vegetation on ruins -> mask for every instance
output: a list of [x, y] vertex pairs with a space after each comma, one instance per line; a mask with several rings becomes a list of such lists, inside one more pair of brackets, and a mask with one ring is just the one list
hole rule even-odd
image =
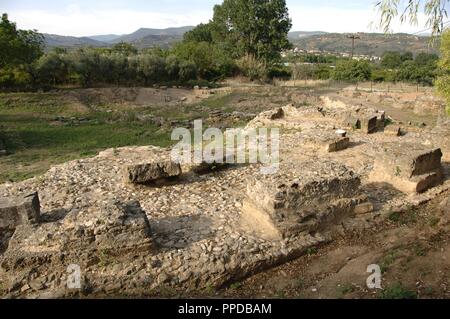
[[[295, 80], [326, 80], [330, 79], [355, 83], [362, 81], [387, 82], [407, 82], [419, 85], [433, 85], [438, 77], [437, 87], [444, 96], [448, 96], [448, 62], [445, 57], [446, 43], [442, 44], [442, 60], [438, 63], [439, 57], [434, 53], [385, 52], [380, 61], [353, 60], [349, 57], [315, 54], [288, 55], [281, 58], [281, 52], [291, 47], [287, 36], [292, 25], [285, 0], [265, 1], [226, 0], [214, 7], [214, 15], [210, 22], [199, 25], [185, 34], [183, 40], [168, 49], [154, 48], [139, 50], [129, 43], [121, 42], [109, 48], [86, 47], [72, 50], [55, 48], [43, 54], [43, 37], [35, 31], [18, 30], [5, 13], [0, 24], [0, 43], [2, 47], [0, 66], [0, 88], [17, 90], [69, 86], [94, 87], [99, 86], [143, 86], [160, 85], [213, 86], [213, 82], [232, 76], [241, 75], [253, 80], [280, 78], [291, 78]], [[409, 16], [411, 22], [416, 21], [420, 0], [410, 0], [403, 9], [399, 0], [383, 0], [378, 5], [380, 13], [380, 27], [388, 31], [393, 18], [401, 14], [402, 22]], [[425, 1], [424, 11], [429, 17], [428, 24], [435, 34], [441, 32], [444, 27], [445, 7], [438, 7], [439, 1]]]
[[401, 7], [403, 3], [398, 0], [381, 0], [377, 5], [380, 15], [380, 21], [379, 25], [385, 32], [389, 31], [393, 19], [400, 15], [401, 22], [409, 21], [410, 24], [418, 24], [418, 13], [422, 10], [428, 18], [427, 25], [434, 36], [438, 35], [442, 35], [441, 44], [441, 59], [439, 63], [439, 77], [436, 82], [438, 92], [446, 98], [448, 103], [447, 109], [449, 114], [450, 102], [450, 80], [449, 76], [450, 68], [449, 58], [450, 46], [450, 31], [446, 29], [450, 21], [444, 21], [448, 16], [446, 5], [450, 3], [450, 0], [408, 0], [405, 7]]
[[376, 5], [380, 16], [378, 26], [386, 32], [389, 32], [393, 19], [399, 16], [402, 23], [407, 21], [412, 24], [418, 25], [418, 14], [422, 11], [428, 18], [426, 25], [432, 31], [433, 35], [437, 35], [443, 33], [446, 24], [444, 20], [447, 16], [446, 4], [450, 2], [449, 0], [407, 0], [406, 2], [398, 0], [379, 0]]
[[447, 113], [450, 117], [450, 30], [447, 30], [442, 37], [441, 52], [442, 56], [439, 62], [439, 76], [436, 82], [436, 84], [438, 91], [447, 101]]

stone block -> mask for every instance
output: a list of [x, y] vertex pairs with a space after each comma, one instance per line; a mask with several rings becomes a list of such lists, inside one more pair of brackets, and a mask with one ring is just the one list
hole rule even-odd
[[374, 211], [374, 207], [372, 203], [370, 202], [366, 202], [358, 205], [354, 208], [354, 213], [357, 215], [370, 213]]
[[388, 182], [396, 188], [406, 193], [421, 193], [440, 184], [443, 180], [444, 176], [441, 164], [441, 159], [443, 155], [439, 148], [430, 148], [419, 144], [405, 143], [393, 143], [384, 145], [384, 151], [376, 161], [371, 176], [372, 181]]
[[10, 240], [1, 265], [2, 269], [6, 271], [11, 271], [11, 275], [23, 270], [27, 271], [40, 269], [48, 273], [65, 271], [68, 264], [75, 263], [83, 267], [100, 263], [105, 263], [113, 259], [119, 261], [123, 258], [128, 261], [130, 257], [140, 253], [148, 254], [153, 252], [154, 248], [149, 221], [145, 213], [138, 202], [121, 203], [117, 202], [108, 202], [99, 207], [94, 207], [81, 211], [71, 211], [60, 221], [35, 225], [24, 225], [18, 226], [14, 234]]
[[157, 181], [180, 176], [182, 172], [180, 164], [169, 161], [161, 162], [135, 165], [130, 165], [124, 168], [123, 176], [126, 182], [137, 184], [148, 184]]
[[401, 136], [403, 135], [401, 127], [397, 125], [389, 125], [385, 127], [384, 132], [386, 135], [397, 136]]
[[331, 153], [332, 152], [337, 152], [348, 148], [350, 144], [350, 138], [346, 137], [343, 137], [339, 138], [335, 138], [332, 142], [331, 140], [327, 146], [326, 145], [326, 150]]
[[38, 193], [34, 193], [27, 196], [22, 197], [10, 198], [0, 198], [0, 229], [15, 229], [18, 225], [27, 224], [34, 224], [39, 222], [40, 216], [40, 203]]
[[395, 143], [391, 144], [385, 145], [384, 150], [379, 160], [379, 161], [384, 168], [394, 176], [397, 176], [409, 178], [429, 173], [433, 171], [441, 168], [441, 159], [443, 155], [441, 149], [437, 148], [431, 148], [417, 144], [405, 143]]
[[273, 120], [275, 120], [283, 118], [285, 114], [283, 108], [277, 108], [279, 109], [269, 111], [262, 114], [263, 115], [265, 115], [268, 119]]
[[353, 172], [342, 165], [332, 162], [306, 162], [282, 164], [279, 171], [275, 174], [258, 176], [249, 180], [247, 187], [247, 198], [244, 202], [243, 211], [243, 220], [252, 221], [253, 226], [265, 230], [268, 238], [283, 238], [298, 234], [304, 231], [315, 231], [326, 223], [331, 223], [345, 215], [353, 213], [353, 209], [356, 204], [352, 199], [357, 196], [360, 184], [360, 178]]
[[361, 121], [361, 130], [365, 133], [370, 134], [376, 132], [378, 128], [378, 120], [377, 116], [365, 116]]

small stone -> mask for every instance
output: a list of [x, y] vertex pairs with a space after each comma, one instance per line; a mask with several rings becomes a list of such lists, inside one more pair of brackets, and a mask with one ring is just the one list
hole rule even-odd
[[368, 213], [373, 212], [374, 208], [373, 204], [371, 202], [368, 202], [360, 204], [355, 207], [354, 212], [357, 215], [364, 214]]

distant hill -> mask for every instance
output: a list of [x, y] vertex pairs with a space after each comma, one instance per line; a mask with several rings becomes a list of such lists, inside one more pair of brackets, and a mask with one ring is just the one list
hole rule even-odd
[[[361, 55], [380, 56], [387, 51], [395, 51], [402, 52], [409, 51], [414, 53], [419, 52], [428, 52], [437, 53], [437, 47], [430, 47], [430, 37], [405, 34], [400, 33], [387, 35], [378, 33], [358, 33], [361, 39], [355, 41], [355, 55]], [[351, 52], [352, 44], [352, 40], [347, 37], [350, 34], [330, 33], [325, 33], [317, 32], [309, 35], [305, 32], [291, 32], [289, 37], [294, 46], [306, 50], [316, 50], [340, 53], [345, 52]]]
[[184, 34], [194, 28], [193, 26], [188, 26], [184, 27], [174, 28], [160, 29], [156, 29], [142, 28], [128, 35], [125, 35], [115, 39], [110, 43], [128, 42], [132, 44], [141, 49], [156, 46], [167, 47], [174, 43], [182, 40]]
[[124, 35], [107, 34], [109, 35], [101, 35], [89, 36], [88, 38], [98, 41], [103, 42], [107, 42], [105, 43], [111, 42], [123, 36]]
[[139, 48], [146, 48], [156, 46], [166, 47], [182, 39], [184, 34], [194, 28], [193, 26], [185, 26], [185, 27], [161, 29], [142, 28], [130, 34], [124, 35], [116, 35], [112, 34], [104, 35], [98, 35], [87, 37], [79, 37], [63, 36], [44, 34], [46, 44], [47, 48], [57, 47], [72, 48], [91, 46], [96, 47], [107, 47], [120, 42], [127, 42], [132, 44]]
[[[112, 34], [104, 35], [98, 35], [87, 37], [75, 37], [44, 34], [47, 48], [55, 47], [74, 48], [90, 46], [97, 47], [108, 47], [121, 41], [130, 43], [141, 49], [157, 46], [164, 47], [168, 47], [174, 43], [182, 40], [183, 35], [195, 27], [190, 26], [185, 27], [161, 29], [142, 28], [130, 34], [122, 35], [116, 35]], [[355, 54], [360, 55], [365, 55], [380, 56], [386, 51], [397, 51], [402, 52], [406, 51], [417, 52], [437, 52], [436, 48], [429, 47], [429, 36], [418, 36], [406, 34], [396, 34], [388, 35], [376, 33], [359, 33], [361, 39], [355, 41]], [[289, 33], [289, 39], [295, 46], [305, 50], [317, 50], [340, 53], [351, 51], [352, 40], [347, 38], [348, 34], [330, 33], [319, 31], [295, 31]]]
[[122, 36], [111, 41], [112, 43], [125, 42], [133, 43], [141, 40], [144, 38], [151, 36], [157, 36], [171, 38], [180, 38], [187, 32], [193, 29], [193, 26], [186, 26], [186, 27], [159, 29], [142, 28], [130, 34]]
[[45, 42], [47, 48], [57, 47], [68, 48], [73, 48], [90, 46], [97, 47], [105, 47], [109, 44], [99, 41], [95, 40], [91, 38], [85, 37], [80, 37], [62, 36], [50, 34], [43, 34]]

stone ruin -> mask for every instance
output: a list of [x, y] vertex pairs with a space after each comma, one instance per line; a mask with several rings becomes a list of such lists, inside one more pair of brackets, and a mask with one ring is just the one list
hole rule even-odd
[[311, 162], [293, 163], [282, 167], [278, 173], [250, 179], [247, 185], [247, 197], [243, 205], [243, 217], [253, 229], [258, 230], [265, 238], [274, 240], [297, 236], [303, 233], [317, 232], [352, 215], [356, 206], [364, 202], [364, 197], [358, 197], [361, 180], [356, 174], [344, 166], [331, 162], [315, 163]]
[[168, 180], [168, 179], [180, 176], [182, 172], [180, 164], [175, 163], [171, 161], [166, 161], [162, 162], [156, 162], [143, 164], [133, 165], [129, 165], [124, 168], [123, 174], [125, 182], [128, 182], [138, 184], [148, 184]]
[[375, 165], [372, 175], [372, 180], [387, 182], [396, 188], [406, 193], [422, 193], [433, 187], [437, 186], [443, 182], [444, 178], [443, 168], [441, 162], [443, 154], [440, 148], [431, 148], [416, 144], [406, 144], [392, 143], [383, 145], [383, 151], [377, 159]]
[[[274, 174], [265, 175], [260, 172], [261, 164], [239, 165], [204, 163], [186, 166], [170, 161], [170, 150], [153, 147], [124, 148], [104, 151], [97, 157], [70, 162], [53, 168], [42, 177], [15, 184], [0, 185], [0, 231], [0, 280], [6, 288], [4, 294], [9, 297], [64, 297], [82, 294], [86, 296], [142, 296], [151, 291], [168, 286], [185, 291], [221, 286], [300, 256], [309, 248], [334, 240], [340, 234], [354, 231], [363, 232], [381, 221], [394, 211], [423, 202], [450, 188], [448, 166], [450, 159], [446, 126], [405, 133], [395, 123], [385, 127], [386, 114], [381, 111], [343, 105], [335, 102], [325, 102], [318, 106], [289, 106], [262, 113], [249, 123], [248, 127], [282, 127], [280, 169]], [[72, 290], [67, 287], [67, 266], [77, 264], [83, 271], [82, 290]]]

